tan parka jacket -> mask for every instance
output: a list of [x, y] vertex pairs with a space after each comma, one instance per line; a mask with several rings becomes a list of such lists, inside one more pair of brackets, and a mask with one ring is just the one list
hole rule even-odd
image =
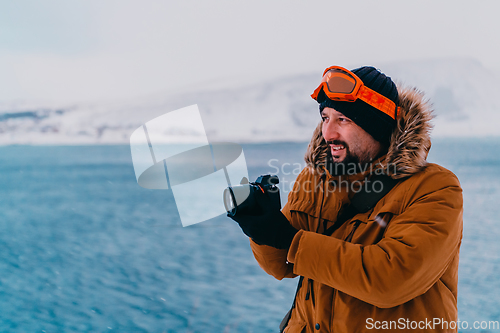
[[321, 123], [316, 129], [306, 154], [307, 167], [299, 175], [282, 211], [293, 226], [298, 229], [289, 250], [281, 250], [251, 242], [253, 253], [260, 266], [277, 279], [305, 276], [297, 295], [295, 306], [285, 332], [334, 332], [343, 333], [366, 332], [456, 332], [457, 310], [457, 290], [459, 251], [462, 235], [462, 191], [457, 177], [445, 168], [425, 161], [430, 148], [431, 110], [418, 91], [411, 89], [399, 89], [402, 116], [392, 137], [388, 153], [381, 161], [382, 167], [392, 178], [400, 179], [399, 183], [368, 212], [357, 215], [346, 222], [330, 236], [323, 235], [324, 230], [334, 224], [343, 207], [350, 202], [354, 192], [349, 184], [364, 180], [369, 171], [337, 178], [325, 173], [320, 175], [328, 148], [321, 136]]

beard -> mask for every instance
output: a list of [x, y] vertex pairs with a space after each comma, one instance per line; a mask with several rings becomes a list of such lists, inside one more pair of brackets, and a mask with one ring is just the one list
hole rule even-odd
[[373, 160], [367, 152], [361, 152], [359, 153], [352, 151], [346, 142], [338, 140], [326, 141], [328, 145], [332, 144], [337, 145], [343, 145], [345, 150], [345, 156], [343, 160], [338, 161], [332, 156], [331, 149], [332, 148], [328, 149], [327, 156], [326, 167], [329, 172], [332, 176], [338, 176], [348, 174], [350, 175], [358, 173], [365, 168], [366, 171], [366, 165]]

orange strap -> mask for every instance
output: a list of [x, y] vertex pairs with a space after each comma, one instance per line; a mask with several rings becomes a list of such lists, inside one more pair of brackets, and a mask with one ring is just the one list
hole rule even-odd
[[400, 112], [400, 107], [396, 108], [396, 104], [391, 100], [382, 96], [371, 89], [363, 85], [360, 89], [357, 97], [368, 104], [376, 108], [389, 116], [394, 119], [399, 118]]

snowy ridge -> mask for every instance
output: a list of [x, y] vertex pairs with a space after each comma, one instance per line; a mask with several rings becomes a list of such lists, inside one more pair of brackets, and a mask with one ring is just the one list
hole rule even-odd
[[[131, 133], [144, 123], [165, 113], [193, 104], [198, 104], [209, 141], [255, 142], [276, 141], [308, 141], [313, 129], [320, 120], [317, 103], [309, 97], [321, 77], [315, 73], [281, 78], [245, 85], [236, 84], [208, 87], [203, 90], [179, 92], [145, 97], [137, 100], [114, 103], [102, 103], [71, 105], [24, 103], [0, 104], [0, 144], [128, 144]], [[467, 59], [446, 59], [386, 64], [380, 67], [383, 72], [404, 84], [419, 87], [434, 104], [436, 114], [434, 136], [458, 136], [463, 137], [486, 136], [498, 136], [500, 120], [500, 100], [495, 97], [500, 89], [500, 74], [483, 67], [478, 61]]]

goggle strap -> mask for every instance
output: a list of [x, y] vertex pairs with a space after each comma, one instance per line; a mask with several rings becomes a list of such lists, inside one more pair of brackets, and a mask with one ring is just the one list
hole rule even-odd
[[374, 107], [394, 119], [397, 119], [399, 112], [398, 108], [397, 108], [395, 103], [391, 100], [371, 89], [363, 85], [360, 89], [358, 93], [358, 98], [370, 105]]

